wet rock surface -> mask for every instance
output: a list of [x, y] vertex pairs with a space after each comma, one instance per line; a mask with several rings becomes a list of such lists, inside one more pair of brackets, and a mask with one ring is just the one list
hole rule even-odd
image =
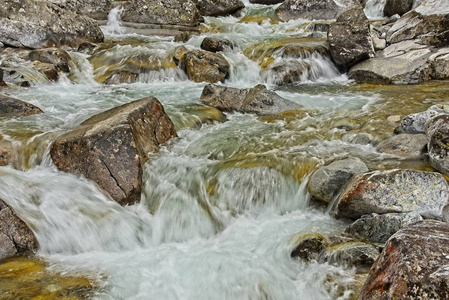
[[173, 123], [165, 113], [163, 107], [155, 97], [147, 97], [106, 111], [90, 118], [73, 130], [58, 137], [51, 148], [50, 154], [55, 164], [60, 170], [84, 176], [94, 181], [116, 201], [123, 205], [135, 203], [140, 199], [141, 189], [142, 166], [148, 159], [148, 153], [158, 151], [161, 144], [165, 143], [170, 139], [177, 136]]
[[296, 257], [301, 259], [305, 261], [309, 261], [313, 259], [317, 260], [322, 251], [329, 245], [328, 239], [324, 236], [320, 234], [315, 233], [308, 234], [302, 235], [298, 237], [295, 243], [296, 245], [294, 249], [291, 254], [291, 257]]
[[21, 117], [36, 114], [42, 113], [41, 109], [33, 105], [17, 99], [11, 97], [5, 96], [0, 94], [0, 117]]
[[449, 45], [449, 2], [446, 0], [422, 0], [415, 8], [401, 17], [392, 27], [388, 32], [387, 37], [387, 42], [391, 44], [407, 40], [420, 39], [420, 43], [441, 47]]
[[433, 105], [425, 111], [412, 114], [406, 116], [401, 120], [400, 125], [402, 129], [405, 133], [414, 134], [422, 134], [426, 133], [426, 123], [432, 118], [438, 115], [449, 114], [449, 112], [435, 105]]
[[384, 9], [383, 11], [385, 16], [390, 17], [397, 14], [402, 15], [406, 13], [412, 9], [414, 0], [387, 0], [385, 3]]
[[449, 185], [442, 175], [438, 173], [412, 170], [398, 170], [380, 171], [372, 172], [356, 176], [339, 196], [333, 204], [332, 210], [332, 214], [337, 217], [357, 219], [366, 214], [377, 213], [377, 214], [414, 212], [418, 213], [423, 217], [444, 220], [448, 220], [447, 207], [449, 199]]
[[0, 199], [0, 260], [18, 254], [30, 253], [37, 250], [37, 241], [33, 233], [23, 220], [18, 217], [10, 206]]
[[29, 52], [28, 56], [28, 60], [33, 61], [37, 61], [53, 65], [59, 70], [66, 73], [70, 72], [70, 65], [71, 59], [69, 54], [65, 51], [61, 49], [57, 48], [47, 48], [45, 49], [39, 49]]
[[190, 0], [173, 0], [165, 1], [133, 0], [128, 4], [126, 5], [123, 13], [122, 14], [122, 21], [127, 22], [141, 23], [150, 24], [171, 25], [198, 26], [200, 19], [200, 14], [194, 2]]
[[433, 167], [444, 174], [449, 176], [449, 117], [448, 113], [443, 115], [435, 116], [428, 121], [426, 131], [428, 142], [429, 163]]
[[449, 299], [449, 292], [447, 285], [447, 276], [449, 261], [448, 255], [449, 249], [449, 226], [445, 223], [432, 220], [424, 220], [402, 229], [389, 239], [382, 253], [371, 269], [359, 299]]
[[201, 49], [212, 52], [218, 52], [223, 51], [227, 49], [232, 49], [234, 44], [230, 41], [226, 39], [222, 39], [206, 37], [204, 39], [201, 44]]
[[346, 267], [356, 267], [359, 271], [365, 270], [370, 268], [375, 261], [379, 255], [379, 250], [374, 245], [367, 243], [356, 241], [350, 241], [341, 243], [337, 244], [334, 244], [326, 248], [321, 255], [320, 260], [324, 260], [330, 264], [338, 265], [342, 265]]
[[201, 102], [208, 105], [218, 108], [219, 110], [231, 112], [232, 111], [238, 111], [247, 113], [266, 114], [274, 114], [289, 110], [301, 109], [301, 106], [279, 96], [274, 92], [270, 91], [263, 85], [257, 85], [256, 87], [249, 89], [241, 89], [209, 84], [203, 90], [201, 97]]
[[360, 2], [355, 0], [345, 0], [341, 1], [329, 0], [321, 1], [323, 0], [285, 0], [276, 10], [276, 15], [283, 21], [287, 21], [295, 19], [325, 20], [334, 19], [342, 12], [356, 6], [360, 6]]
[[198, 82], [207, 82], [214, 83], [222, 81], [227, 77], [230, 65], [224, 57], [220, 54], [215, 53], [207, 51], [197, 50], [186, 52], [184, 60], [185, 68], [188, 78], [193, 81]]
[[246, 6], [239, 0], [193, 0], [195, 3], [202, 16], [223, 16], [230, 15], [237, 12]]
[[422, 159], [425, 157], [427, 148], [427, 138], [425, 134], [398, 134], [400, 135], [395, 135], [388, 139], [382, 142], [377, 145], [377, 151], [390, 154], [406, 159]]
[[402, 228], [410, 224], [414, 223], [423, 219], [418, 213], [412, 212], [410, 213], [390, 213], [379, 215], [378, 214], [364, 215], [346, 228], [345, 233], [358, 239], [369, 241], [375, 243], [384, 243], [394, 234]]
[[103, 41], [104, 37], [97, 23], [92, 19], [82, 16], [53, 4], [45, 1], [29, 0], [22, 0], [18, 1], [8, 0], [4, 0], [0, 8], [0, 42], [13, 47], [42, 48], [57, 45], [74, 45], [79, 44], [83, 41], [99, 42]]
[[250, 3], [252, 3], [268, 5], [276, 4], [284, 2], [284, 0], [250, 0]]
[[345, 66], [349, 68], [361, 61], [367, 59], [374, 54], [368, 19], [365, 15], [363, 10], [361, 7], [357, 7], [344, 12], [337, 18], [336, 22], [330, 25], [328, 36], [330, 54], [337, 65], [341, 66]]
[[364, 162], [358, 158], [349, 158], [342, 160], [336, 161], [326, 166], [324, 166], [315, 171], [310, 178], [307, 186], [309, 193], [316, 198], [326, 203], [330, 203], [332, 200], [354, 175], [365, 173], [369, 171]]

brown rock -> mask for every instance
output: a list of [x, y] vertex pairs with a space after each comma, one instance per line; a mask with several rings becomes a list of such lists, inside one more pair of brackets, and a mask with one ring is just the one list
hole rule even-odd
[[204, 50], [212, 52], [218, 52], [223, 51], [226, 49], [233, 49], [233, 43], [230, 41], [225, 39], [221, 39], [206, 37], [202, 42], [200, 47]]
[[0, 166], [4, 166], [9, 165], [12, 161], [13, 147], [11, 142], [6, 140], [0, 140]]
[[185, 54], [185, 68], [189, 79], [196, 82], [206, 82], [215, 83], [223, 80], [227, 77], [230, 65], [222, 55], [206, 51], [196, 50], [195, 51], [191, 51]]
[[70, 63], [71, 59], [69, 54], [65, 51], [61, 49], [55, 48], [47, 48], [43, 49], [39, 49], [31, 51], [28, 55], [28, 59], [32, 61], [38, 61], [40, 62], [54, 65], [57, 70], [68, 73], [70, 70]]
[[[0, 252], [9, 252], [9, 255], [15, 255], [9, 251], [1, 251], [5, 249], [10, 250], [11, 246], [9, 242], [5, 238], [5, 236], [12, 242], [17, 253], [23, 253], [32, 252], [37, 249], [37, 241], [31, 229], [27, 226], [25, 222], [18, 217], [10, 206], [5, 203], [4, 201], [0, 200], [0, 231], [3, 235], [3, 239], [0, 240]], [[1, 257], [0, 255], [0, 259], [4, 258], [7, 256]], [[3, 244], [1, 241], [3, 240]]]
[[165, 143], [170, 139], [177, 136], [174, 126], [158, 100], [153, 97], [147, 97], [106, 111], [90, 118], [73, 130], [58, 137], [52, 146], [50, 153], [55, 164], [60, 170], [84, 176], [94, 181], [116, 201], [123, 205], [134, 203], [140, 199], [141, 189], [142, 166], [148, 159], [148, 153], [158, 151], [161, 144]]
[[406, 13], [412, 9], [413, 4], [414, 0], [386, 0], [384, 8], [384, 14], [386, 17], [390, 17], [397, 14], [402, 15]]
[[233, 14], [240, 10], [246, 6], [239, 0], [194, 0], [195, 3], [202, 16], [224, 16]]
[[323, 235], [316, 233], [310, 233], [312, 234], [307, 234], [299, 236], [296, 241], [296, 245], [295, 249], [291, 252], [291, 257], [298, 257], [305, 261], [309, 261], [313, 259], [317, 259], [322, 251], [329, 245], [329, 241]]
[[43, 74], [51, 81], [57, 81], [59, 77], [58, 71], [54, 65], [47, 63], [43, 63], [38, 61], [34, 61], [29, 65], [33, 68]]
[[407, 300], [418, 299], [449, 299], [448, 279], [449, 251], [449, 224], [432, 220], [424, 220], [402, 229], [389, 239], [382, 253], [371, 269], [359, 299], [367, 300], [372, 299], [380, 300], [395, 299], [403, 299]]
[[33, 105], [17, 99], [2, 95], [0, 95], [0, 117], [14, 117], [27, 116], [42, 113], [41, 109]]

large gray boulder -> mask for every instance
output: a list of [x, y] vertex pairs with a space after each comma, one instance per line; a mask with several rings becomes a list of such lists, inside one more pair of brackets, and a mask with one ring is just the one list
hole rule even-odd
[[160, 145], [177, 136], [174, 125], [157, 99], [153, 97], [148, 97], [117, 107], [96, 115], [83, 122], [80, 126], [58, 137], [52, 145], [50, 153], [54, 163], [62, 171], [84, 176], [94, 181], [117, 202], [123, 205], [135, 203], [140, 200], [141, 190], [142, 166], [148, 159], [148, 153], [156, 153], [159, 149]]
[[244, 8], [246, 6], [239, 0], [193, 0], [196, 4], [196, 5], [202, 16], [224, 16], [233, 14]]
[[427, 124], [426, 133], [428, 141], [428, 146], [429, 162], [431, 166], [446, 175], [449, 175], [449, 114], [445, 114], [436, 116], [429, 120]]
[[184, 62], [185, 70], [189, 79], [196, 82], [205, 82], [214, 83], [224, 81], [228, 74], [229, 68], [230, 70], [230, 65], [226, 59], [220, 54], [207, 51], [197, 50], [186, 52], [184, 58]]
[[0, 6], [0, 40], [3, 44], [15, 47], [40, 48], [52, 46], [69, 45], [77, 45], [84, 41], [99, 42], [103, 41], [104, 37], [99, 25], [93, 19], [79, 15], [74, 12], [62, 8], [46, 1], [30, 0], [3, 0]]
[[276, 10], [276, 14], [280, 20], [285, 21], [296, 19], [323, 20], [336, 19], [339, 14], [355, 6], [360, 6], [359, 2], [355, 0], [339, 0], [341, 1], [333, 0], [285, 0]]
[[0, 94], [0, 117], [20, 117], [27, 116], [35, 114], [43, 113], [41, 109], [33, 105], [17, 99], [11, 97], [5, 96]]
[[388, 139], [383, 141], [377, 145], [377, 149], [379, 152], [391, 154], [399, 157], [403, 159], [424, 159], [427, 148], [427, 138], [425, 134], [399, 134], [393, 136]]
[[394, 234], [402, 228], [410, 224], [414, 223], [423, 219], [418, 213], [414, 212], [408, 213], [390, 213], [379, 215], [377, 214], [365, 215], [351, 224], [345, 229], [345, 233], [358, 239], [369, 241], [375, 243], [384, 243]]
[[332, 208], [332, 214], [337, 217], [357, 219], [366, 214], [377, 213], [377, 214], [414, 212], [419, 213], [422, 217], [443, 220], [449, 220], [448, 210], [449, 192], [449, 185], [445, 179], [441, 174], [433, 172], [427, 172], [412, 170], [397, 170], [377, 171], [355, 176], [336, 200]]
[[202, 103], [218, 108], [219, 110], [228, 112], [237, 111], [248, 113], [253, 113], [263, 115], [276, 114], [283, 111], [299, 109], [303, 107], [302, 106], [281, 97], [274, 92], [270, 91], [263, 85], [258, 85], [250, 89], [241, 89], [211, 84], [205, 86], [200, 99]]
[[339, 66], [344, 66], [349, 68], [361, 61], [365, 60], [374, 55], [374, 50], [369, 28], [370, 24], [361, 7], [357, 7], [342, 13], [337, 19], [335, 23], [331, 24], [328, 33], [329, 51], [335, 63]]
[[396, 15], [402, 15], [406, 13], [412, 9], [414, 0], [386, 0], [383, 12], [386, 17], [390, 17]]
[[25, 222], [19, 218], [10, 206], [0, 199], [0, 260], [18, 254], [24, 254], [33, 252], [37, 250], [38, 243], [31, 229], [27, 226]]
[[163, 1], [141, 0], [131, 0], [130, 3], [125, 6], [121, 17], [123, 22], [129, 22], [151, 24], [170, 25], [198, 26], [200, 19], [200, 15], [195, 3], [191, 0], [171, 0]]
[[48, 0], [48, 1], [65, 9], [75, 12], [80, 15], [89, 17], [98, 20], [108, 20], [108, 15], [110, 11], [113, 7], [112, 0]]
[[[446, 48], [438, 50], [432, 47], [420, 44], [418, 40], [414, 41], [409, 40], [391, 45], [380, 52], [377, 52], [375, 57], [366, 60], [352, 67], [348, 73], [349, 78], [354, 80], [359, 83], [397, 84], [413, 84], [425, 82], [434, 79], [438, 76], [440, 79], [449, 78], [449, 56], [445, 51]], [[439, 68], [438, 75], [435, 68]]]
[[326, 166], [321, 167], [314, 172], [310, 178], [307, 187], [310, 194], [316, 198], [326, 203], [330, 203], [332, 200], [354, 175], [365, 173], [369, 171], [365, 163], [358, 158], [347, 158], [347, 159], [336, 161]]
[[390, 29], [387, 34], [387, 42], [391, 44], [407, 40], [420, 39], [421, 43], [437, 46], [449, 46], [449, 0], [421, 0], [415, 8], [401, 17]]
[[426, 133], [426, 123], [432, 118], [438, 115], [449, 114], [449, 112], [440, 107], [434, 105], [430, 107], [425, 111], [416, 113], [408, 115], [403, 118], [400, 123], [401, 128], [405, 133], [414, 134], [422, 134]]
[[383, 251], [371, 269], [359, 299], [369, 300], [410, 299], [449, 299], [448, 279], [449, 263], [449, 238], [449, 224], [432, 220], [424, 220], [404, 228], [391, 237], [385, 246]]

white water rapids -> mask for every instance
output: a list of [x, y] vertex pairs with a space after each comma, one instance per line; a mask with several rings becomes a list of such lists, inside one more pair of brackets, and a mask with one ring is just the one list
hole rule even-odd
[[[205, 84], [190, 82], [180, 70], [164, 70], [142, 75], [136, 83], [110, 85], [95, 83], [95, 72], [87, 54], [71, 52], [75, 64], [69, 77], [52, 84], [36, 84], [30, 88], [9, 91], [10, 95], [39, 106], [46, 113], [22, 119], [2, 120], [0, 130], [3, 138], [13, 141], [17, 157], [14, 167], [0, 167], [0, 197], [15, 209], [34, 231], [40, 244], [38, 255], [50, 263], [51, 268], [70, 274], [95, 276], [101, 289], [91, 297], [100, 299], [350, 299], [355, 270], [326, 264], [306, 263], [290, 257], [297, 234], [313, 232], [328, 234], [341, 232], [346, 223], [329, 217], [323, 208], [309, 207], [310, 196], [306, 191], [307, 175], [316, 164], [351, 155], [376, 159], [383, 158], [372, 145], [353, 142], [354, 129], [375, 134], [383, 120], [366, 121], [366, 116], [385, 109], [378, 94], [368, 91], [347, 91], [348, 80], [339, 73], [329, 58], [316, 54], [297, 58], [283, 57], [281, 52], [273, 55], [276, 64], [284, 60], [299, 61], [310, 66], [296, 84], [277, 90], [278, 94], [304, 106], [306, 114], [291, 121], [281, 118], [266, 122], [253, 115], [227, 114], [228, 122], [189, 126], [187, 121], [201, 119], [190, 111], [195, 108], [204, 108], [198, 99]], [[144, 169], [144, 190], [140, 204], [123, 207], [112, 201], [93, 183], [85, 179], [58, 171], [53, 165], [48, 153], [49, 146], [57, 135], [71, 129], [93, 114], [147, 96], [157, 96], [177, 126], [179, 137], [153, 156]], [[270, 74], [263, 73], [259, 64], [242, 54], [242, 49], [259, 41], [308, 34], [299, 21], [276, 24], [237, 23], [239, 18], [207, 18], [206, 23], [222, 30], [208, 35], [228, 38], [237, 44], [237, 48], [223, 53], [231, 65], [231, 74], [224, 84], [247, 88], [265, 82], [273, 90], [276, 82]], [[144, 53], [161, 58], [180, 44], [169, 38], [123, 35], [116, 15], [112, 14], [110, 23], [104, 31], [115, 45], [105, 50], [105, 56], [114, 61]], [[205, 35], [192, 37], [186, 46], [190, 49], [197, 49]], [[250, 10], [274, 10], [258, 5], [248, 5]], [[127, 41], [142, 41], [136, 45]]]

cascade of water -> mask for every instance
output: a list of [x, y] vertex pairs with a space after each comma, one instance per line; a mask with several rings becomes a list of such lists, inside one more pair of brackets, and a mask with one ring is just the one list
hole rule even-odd
[[108, 20], [106, 26], [102, 26], [102, 31], [107, 35], [119, 35], [125, 33], [125, 29], [121, 26], [121, 15], [124, 9], [122, 6], [117, 6], [110, 11], [108, 15]]
[[370, 18], [380, 18], [384, 16], [384, 15], [383, 11], [385, 6], [386, 0], [367, 0], [365, 6], [364, 11], [367, 17]]

